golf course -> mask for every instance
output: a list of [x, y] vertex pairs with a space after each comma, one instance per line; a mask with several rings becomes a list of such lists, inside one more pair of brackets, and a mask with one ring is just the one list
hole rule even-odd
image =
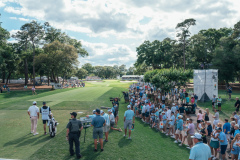
[[[87, 82], [85, 88], [74, 88], [55, 90], [37, 90], [38, 95], [32, 95], [31, 91], [13, 91], [9, 94], [5, 92], [0, 95], [0, 130], [1, 134], [0, 139], [0, 158], [17, 159], [29, 159], [33, 160], [42, 159], [75, 159], [75, 157], [70, 157], [69, 152], [69, 145], [65, 138], [66, 134], [66, 126], [70, 118], [71, 118], [69, 113], [73, 111], [84, 113], [78, 114], [77, 118], [83, 117], [91, 113], [93, 109], [99, 108], [102, 106], [111, 107], [110, 97], [117, 97], [122, 96], [122, 91], [126, 91], [131, 83], [123, 83], [116, 80], [107, 80], [109, 81], [95, 82]], [[174, 144], [172, 139], [152, 129], [147, 125], [138, 119], [135, 120], [135, 128], [132, 134], [132, 140], [123, 137], [123, 132], [114, 131], [110, 131], [109, 138], [109, 142], [104, 143], [104, 152], [93, 152], [94, 146], [92, 136], [92, 128], [87, 128], [86, 143], [84, 143], [84, 129], [81, 134], [80, 143], [81, 154], [83, 155], [82, 159], [88, 160], [99, 159], [103, 160], [122, 159], [158, 159], [171, 160], [173, 159], [184, 160], [188, 159], [189, 151], [186, 147], [180, 147]], [[27, 112], [28, 108], [32, 105], [32, 101], [37, 101], [37, 106], [41, 107], [43, 101], [46, 101], [48, 106], [50, 106], [55, 119], [59, 122], [57, 134], [53, 139], [48, 135], [44, 135], [43, 126], [40, 115], [40, 117], [37, 130], [40, 135], [33, 136], [30, 132], [30, 121]], [[127, 106], [122, 98], [120, 103], [119, 122], [118, 127], [123, 128], [123, 116]]]

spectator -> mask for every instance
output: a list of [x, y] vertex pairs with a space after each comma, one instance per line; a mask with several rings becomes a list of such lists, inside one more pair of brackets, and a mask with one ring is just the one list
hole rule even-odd
[[194, 93], [195, 104], [197, 104], [198, 96], [195, 94]]
[[210, 109], [206, 108], [206, 111], [204, 115], [204, 120], [205, 122], [209, 121], [209, 110]]
[[191, 104], [194, 104], [195, 100], [193, 96], [191, 98]]
[[202, 138], [201, 134], [197, 133], [190, 137], [192, 138], [195, 144], [194, 148], [193, 146], [190, 152], [189, 160], [210, 160], [211, 158], [211, 152], [209, 146], [203, 143], [202, 142]]
[[[197, 128], [199, 124], [203, 119], [203, 117], [202, 110], [199, 110], [199, 113], [197, 115]], [[199, 127], [198, 129], [200, 129]]]
[[224, 132], [226, 136], [228, 141], [230, 140], [230, 133], [229, 135], [230, 131], [231, 125], [228, 121], [228, 119], [225, 119], [225, 124], [223, 126], [223, 132]]
[[192, 136], [193, 136], [195, 132], [194, 133], [195, 127], [193, 123], [192, 119], [189, 119], [189, 123], [187, 133], [187, 139], [189, 147], [186, 148], [191, 149], [193, 145], [193, 143], [191, 137]]
[[171, 112], [174, 112], [175, 115], [176, 110], [177, 110], [174, 102], [172, 105]]
[[116, 131], [122, 132], [121, 128], [117, 129], [119, 128], [114, 128], [115, 122], [115, 118], [113, 114], [111, 109], [108, 110], [109, 114], [110, 124], [110, 128], [113, 130], [118, 130]]
[[236, 97], [235, 107], [236, 109], [237, 114], [239, 112], [240, 102], [238, 97]]
[[229, 95], [229, 99], [231, 99], [232, 89], [230, 85], [229, 84], [228, 91]]
[[222, 100], [220, 95], [219, 98], [217, 100], [218, 110], [221, 111], [221, 106]]
[[[235, 131], [234, 127], [236, 123], [234, 122], [236, 121], [232, 121], [231, 123], [230, 134], [230, 142], [229, 140], [230, 148], [230, 152], [232, 150], [232, 146], [231, 143], [234, 138], [233, 136]], [[231, 154], [229, 154], [229, 158], [231, 158]]]
[[103, 128], [103, 133], [105, 133], [105, 142], [108, 142], [108, 135], [110, 128], [110, 119], [108, 114], [106, 112], [105, 114], [103, 110], [100, 111], [101, 116], [105, 119], [106, 123], [106, 124]]
[[239, 159], [239, 150], [240, 138], [240, 134], [239, 135], [238, 133], [232, 141], [230, 145], [231, 145], [230, 149], [231, 147], [231, 156], [232, 160], [236, 160]]
[[222, 128], [217, 128], [217, 133], [218, 131], [219, 135], [218, 139], [220, 142], [221, 149], [222, 159], [225, 160], [225, 156], [226, 154], [225, 153], [227, 148], [228, 142], [227, 143], [227, 138], [224, 132], [222, 132]]
[[212, 132], [213, 131], [212, 126], [210, 121], [207, 121], [207, 134], [208, 132], [207, 137], [207, 142], [210, 147], [211, 136]]
[[174, 132], [175, 125], [174, 127], [175, 119], [174, 112], [171, 112], [171, 116], [169, 121], [168, 119], [169, 126], [170, 125], [169, 129], [168, 134], [165, 135], [169, 136], [167, 135], [173, 136]]
[[186, 113], [184, 105], [180, 105], [182, 106], [179, 108], [180, 115], [184, 116], [183, 117], [184, 120], [184, 118]]
[[201, 126], [200, 133], [202, 136], [203, 143], [207, 144], [207, 138], [208, 132], [205, 124], [202, 120]]
[[177, 121], [177, 129], [175, 135], [176, 139], [175, 137], [176, 140], [173, 142], [176, 143], [180, 142], [181, 143], [182, 142], [182, 138], [183, 124], [183, 119], [182, 121], [183, 116], [181, 115], [178, 116], [179, 119]]
[[215, 128], [219, 122], [219, 111], [218, 113], [217, 109], [214, 110], [215, 114], [213, 117], [214, 118], [213, 125], [214, 130]]
[[131, 109], [131, 106], [129, 105], [127, 106], [128, 110], [126, 112], [125, 110], [124, 119], [124, 126], [125, 132], [124, 137], [126, 137], [127, 129], [127, 127], [129, 131], [129, 135], [128, 139], [131, 139], [131, 132], [132, 124], [136, 122], [135, 121], [134, 113]]
[[216, 99], [215, 97], [217, 96], [213, 95], [212, 102], [212, 108], [214, 112]]
[[190, 99], [187, 95], [186, 98], [186, 104], [189, 104]]
[[162, 112], [162, 116], [163, 126], [163, 133], [166, 133], [167, 119], [167, 115], [166, 117], [165, 112]]
[[233, 138], [234, 136], [235, 138], [236, 134], [240, 133], [239, 126], [238, 124], [235, 124], [234, 129], [235, 129], [234, 134]]
[[187, 131], [189, 123], [189, 118], [186, 119], [186, 124], [183, 125], [183, 129], [184, 133], [183, 139], [181, 143], [180, 145], [179, 143], [179, 146], [183, 146], [182, 145], [187, 137]]
[[233, 111], [233, 116], [235, 119], [236, 125], [238, 123], [239, 117], [237, 114], [236, 110], [234, 113]]
[[219, 140], [218, 139], [219, 133], [214, 129], [211, 135], [212, 138], [211, 139], [210, 146], [213, 159], [215, 160], [217, 156], [217, 152], [218, 154], [217, 150], [219, 147]]
[[145, 121], [145, 115], [146, 107], [144, 102], [143, 101], [142, 112], [142, 119], [144, 123]]

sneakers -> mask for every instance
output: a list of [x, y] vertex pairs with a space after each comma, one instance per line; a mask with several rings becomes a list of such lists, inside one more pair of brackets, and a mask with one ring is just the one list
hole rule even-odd
[[103, 150], [105, 149], [101, 149], [101, 152], [105, 151]]
[[45, 135], [48, 133], [44, 132], [44, 136]]
[[179, 144], [179, 146], [182, 146], [182, 144]]
[[126, 137], [125, 133], [123, 136], [124, 137]]
[[97, 149], [94, 149], [94, 152], [97, 152]]
[[186, 147], [188, 149], [192, 149], [190, 147]]
[[169, 136], [169, 134], [166, 134], [166, 136]]
[[218, 158], [214, 157], [213, 156], [212, 160], [216, 160]]
[[178, 143], [177, 139], [176, 141], [175, 139], [174, 143]]
[[38, 135], [40, 133], [36, 132], [36, 133], [32, 135]]
[[105, 140], [105, 142], [108, 142], [108, 140]]
[[131, 140], [131, 137], [128, 137], [129, 140]]
[[32, 134], [33, 134], [32, 130], [31, 133]]
[[181, 143], [181, 140], [178, 140], [179, 143]]

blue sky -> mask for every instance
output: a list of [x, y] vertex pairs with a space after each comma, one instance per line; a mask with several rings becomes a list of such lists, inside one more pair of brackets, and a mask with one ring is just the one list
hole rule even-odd
[[[117, 65], [126, 64], [128, 67], [133, 65], [137, 58], [136, 49], [144, 40], [162, 40], [168, 37], [175, 39], [176, 32], [175, 27], [178, 23], [188, 18], [193, 18], [197, 20], [197, 25], [191, 28], [191, 33], [195, 34], [202, 29], [214, 28], [231, 27], [240, 20], [239, 15], [240, 1], [236, 0], [170, 0], [172, 1], [164, 0], [0, 0], [0, 9], [2, 26], [12, 34], [19, 30], [22, 25], [32, 20], [36, 20], [42, 23], [49, 22], [53, 27], [58, 28], [65, 32], [69, 35], [81, 41], [84, 48], [88, 51], [90, 56], [85, 58], [79, 58], [80, 66], [86, 63], [90, 63], [95, 66], [98, 65]], [[13, 38], [8, 41], [15, 41]]]

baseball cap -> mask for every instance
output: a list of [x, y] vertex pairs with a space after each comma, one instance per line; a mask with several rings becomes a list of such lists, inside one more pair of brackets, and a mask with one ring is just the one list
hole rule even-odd
[[102, 110], [100, 110], [101, 115], [103, 113], [105, 112]]
[[47, 102], [43, 102], [43, 105], [47, 104], [45, 103]]
[[181, 115], [177, 116], [180, 118], [183, 118], [183, 116]]
[[127, 107], [128, 109], [132, 107], [130, 106], [129, 104]]
[[189, 118], [185, 119], [188, 121], [189, 121]]
[[162, 112], [162, 114], [165, 114], [165, 112]]
[[192, 136], [191, 137], [191, 138], [202, 139], [202, 135], [198, 133], [196, 133]]
[[173, 107], [175, 104], [176, 103], [172, 103]]
[[220, 127], [218, 127], [217, 130], [221, 130], [222, 132], [222, 128]]
[[91, 111], [94, 113], [97, 111], [95, 110]]
[[77, 115], [77, 113], [75, 112], [74, 112], [70, 113], [70, 114], [76, 117]]
[[33, 104], [37, 104], [37, 102], [35, 101], [33, 101]]
[[99, 113], [100, 113], [100, 109], [96, 109], [96, 112]]
[[108, 112], [112, 112], [111, 108], [110, 110], [109, 108]]
[[237, 124], [233, 127], [238, 127], [239, 129], [239, 125]]

